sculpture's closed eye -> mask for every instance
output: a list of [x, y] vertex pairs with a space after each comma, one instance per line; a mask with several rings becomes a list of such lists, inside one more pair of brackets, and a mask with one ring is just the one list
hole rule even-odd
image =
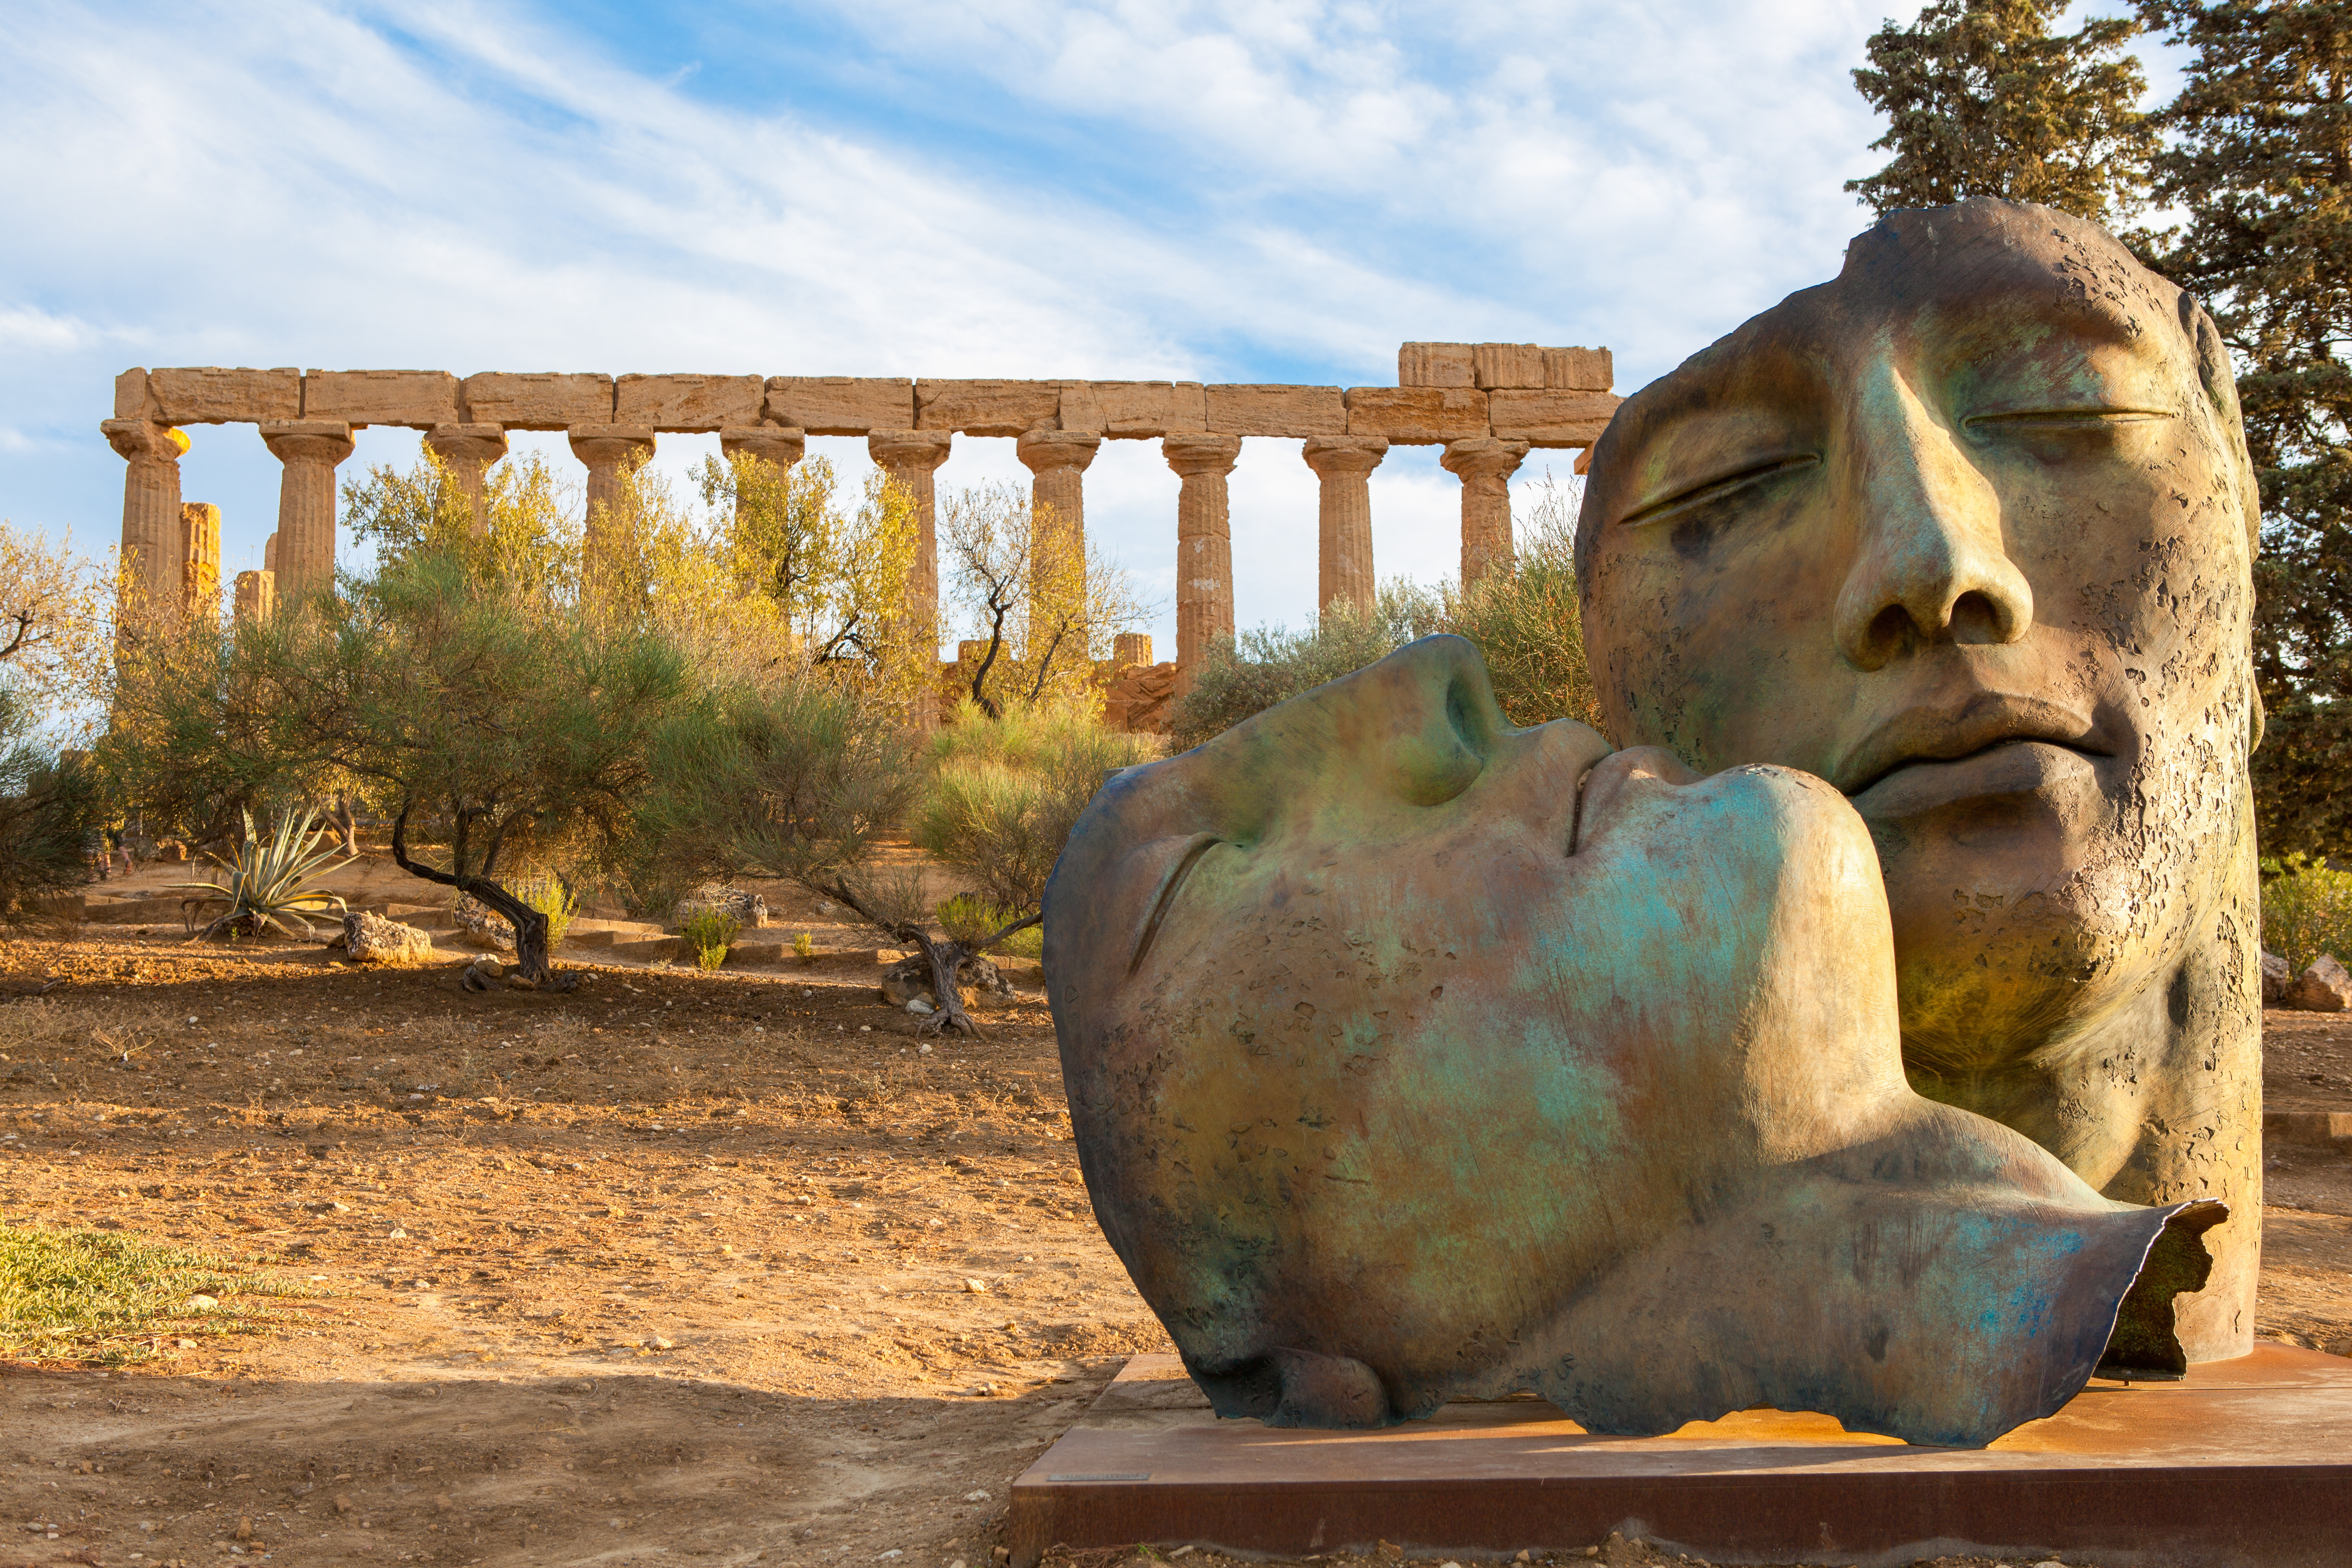
[[1178, 845], [1148, 846], [1145, 854], [1155, 851], [1168, 856], [1168, 861], [1140, 928], [1128, 970], [1130, 978], [1139, 971], [1159, 930], [1180, 890], [1203, 856], [1224, 841], [1211, 833], [1198, 833]]
[[1727, 474], [1716, 476], [1640, 506], [1622, 520], [1622, 526], [1640, 526], [1665, 521], [1796, 471], [1819, 465], [1819, 454], [1805, 452], [1773, 457]]

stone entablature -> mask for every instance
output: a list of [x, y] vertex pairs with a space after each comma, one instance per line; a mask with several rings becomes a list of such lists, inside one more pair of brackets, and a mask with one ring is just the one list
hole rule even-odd
[[956, 436], [1016, 438], [1040, 513], [1083, 546], [1083, 475], [1103, 439], [1159, 439], [1179, 477], [1178, 667], [1189, 676], [1214, 637], [1234, 630], [1226, 481], [1243, 438], [1295, 439], [1322, 481], [1318, 604], [1368, 595], [1374, 585], [1368, 477], [1392, 445], [1436, 445], [1463, 484], [1463, 570], [1465, 582], [1511, 552], [1507, 482], [1531, 448], [1590, 448], [1616, 408], [1610, 350], [1516, 343], [1407, 342], [1400, 347], [1396, 385], [1348, 387], [1281, 384], [487, 372], [462, 377], [444, 371], [171, 368], [122, 372], [104, 434], [129, 462], [124, 507], [124, 557], [155, 596], [182, 595], [178, 464], [189, 425], [251, 423], [287, 465], [278, 530], [269, 540], [270, 583], [238, 581], [239, 610], [324, 586], [334, 574], [334, 468], [352, 451], [351, 432], [371, 425], [417, 428], [478, 504], [484, 468], [504, 456], [508, 430], [562, 431], [587, 470], [592, 546], [598, 503], [617, 493], [619, 475], [666, 434], [719, 434], [726, 451], [752, 453], [788, 467], [801, 458], [805, 437], [866, 437], [872, 458], [917, 497], [922, 529], [912, 596], [933, 612], [938, 588], [932, 479]]
[[766, 425], [840, 437], [912, 429], [1001, 437], [1054, 429], [1133, 439], [1193, 433], [1293, 439], [1369, 435], [1397, 444], [1439, 445], [1484, 436], [1559, 448], [1589, 447], [1614, 407], [1609, 351], [1518, 344], [1405, 343], [1394, 387], [1133, 381], [932, 379], [803, 376], [483, 373], [463, 377], [441, 371], [179, 368], [126, 370], [116, 381], [114, 418], [162, 425], [320, 423], [434, 429], [453, 425], [554, 431], [597, 425], [639, 427], [659, 434], [707, 433]]

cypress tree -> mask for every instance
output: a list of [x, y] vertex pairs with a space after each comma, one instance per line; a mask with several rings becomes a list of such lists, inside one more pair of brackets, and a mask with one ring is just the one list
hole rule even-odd
[[2263, 506], [2263, 554], [2257, 564], [2256, 668], [2269, 728], [2254, 763], [2259, 823], [2265, 853], [2352, 854], [2352, 0], [2144, 0], [2142, 17], [2191, 52], [2182, 92], [2159, 118], [2168, 143], [2154, 163], [2156, 198], [2186, 213], [2183, 227], [2136, 239], [2158, 267], [2207, 302], [2237, 364], [2239, 395]]

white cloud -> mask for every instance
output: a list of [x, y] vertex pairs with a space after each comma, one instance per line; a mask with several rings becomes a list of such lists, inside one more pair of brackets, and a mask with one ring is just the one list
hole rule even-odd
[[[851, 47], [828, 58], [775, 56], [774, 89], [754, 95], [580, 35], [569, 14], [463, 0], [113, 7], [35, 0], [16, 8], [0, 68], [0, 145], [10, 153], [12, 242], [1, 260], [0, 353], [40, 369], [0, 386], [0, 484], [16, 516], [110, 537], [121, 469], [94, 433], [123, 363], [203, 363], [1368, 381], [1388, 377], [1400, 339], [1499, 337], [1613, 344], [1626, 384], [1646, 378], [1781, 293], [1825, 275], [1860, 216], [1836, 183], [1868, 164], [1869, 123], [1842, 74], [1879, 13], [1855, 0], [1712, 7], [1246, 4], [836, 4]], [[1314, 481], [1291, 444], [1252, 443], [1233, 482], [1242, 616], [1300, 620], [1314, 595]], [[1172, 557], [1174, 479], [1144, 443], [1113, 445], [1090, 477], [1090, 524], [1165, 603]], [[1397, 453], [1374, 479], [1381, 570], [1451, 571], [1457, 494], [1427, 453]], [[278, 469], [248, 431], [194, 431], [188, 494], [226, 506], [231, 562], [257, 555], [273, 516]], [[1005, 443], [961, 441], [941, 484], [1025, 479]], [[814, 11], [737, 18], [753, 43]], [[380, 432], [354, 460], [406, 448]]]

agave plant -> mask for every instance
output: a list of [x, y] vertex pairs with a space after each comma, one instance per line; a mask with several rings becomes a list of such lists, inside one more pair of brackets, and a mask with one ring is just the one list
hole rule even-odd
[[202, 940], [225, 932], [256, 936], [268, 928], [307, 937], [317, 934], [306, 914], [345, 915], [348, 907], [341, 897], [305, 884], [313, 872], [337, 858], [337, 849], [319, 847], [331, 835], [313, 812], [306, 809], [299, 818], [281, 817], [273, 834], [266, 838], [258, 833], [249, 812], [244, 813], [244, 837], [236, 860], [206, 856], [229, 874], [227, 884], [213, 881], [175, 884], [175, 888], [199, 892], [198, 904], [225, 900], [230, 907], [197, 933]]

